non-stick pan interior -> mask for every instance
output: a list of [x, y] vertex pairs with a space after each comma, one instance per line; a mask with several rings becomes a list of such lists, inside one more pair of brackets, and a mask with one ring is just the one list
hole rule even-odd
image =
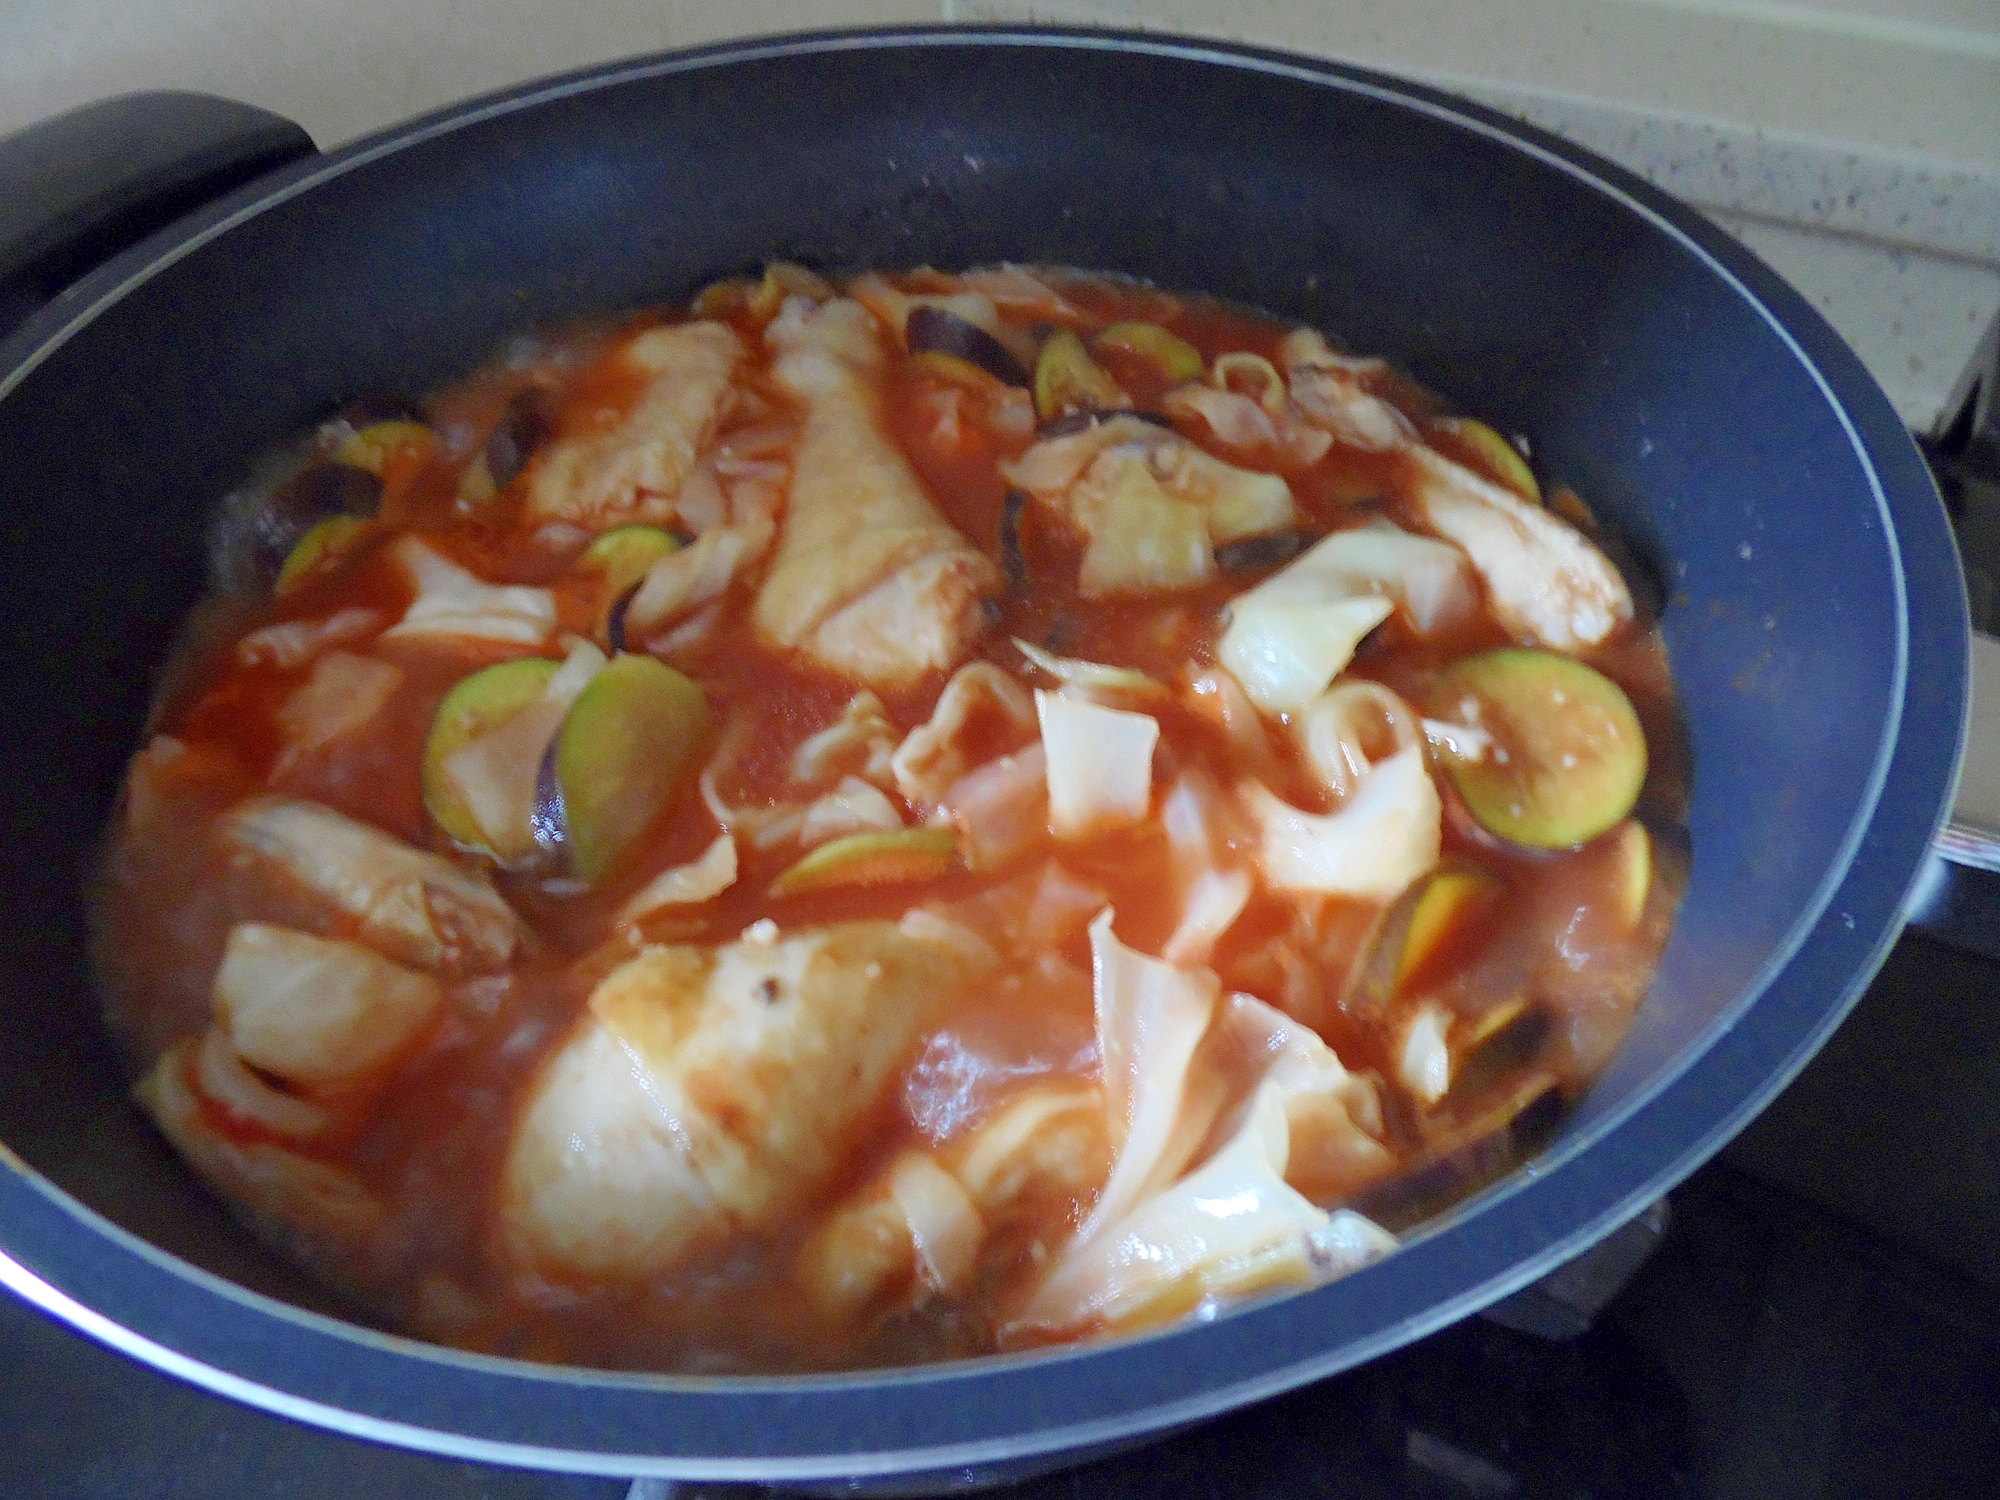
[[[0, 398], [0, 577], [5, 579], [6, 824], [0, 1137], [32, 1166], [111, 1219], [226, 1277], [302, 1299], [310, 1294], [234, 1230], [131, 1112], [95, 1019], [79, 890], [176, 619], [200, 589], [205, 514], [261, 449], [361, 391], [419, 393], [481, 361], [516, 331], [642, 302], [679, 299], [711, 277], [779, 255], [833, 267], [1026, 261], [1115, 269], [1261, 306], [1391, 359], [1494, 425], [1529, 436], [1541, 467], [1573, 484], [1656, 575], [1695, 759], [1692, 881], [1661, 974], [1626, 1046], [1570, 1134], [1602, 1129], [1673, 1076], [1760, 986], [1818, 915], [1873, 810], [1904, 695], [1904, 589], [1891, 522], [1869, 460], [1815, 367], [1758, 299], [1677, 227], [1692, 222], [1424, 99], [1271, 64], [1224, 67], [1170, 47], [1023, 47], [992, 42], [745, 52], [728, 66], [638, 69], [388, 140], [280, 178], [295, 189], [183, 253], [85, 322]], [[21, 355], [60, 322], [50, 313], [7, 348]], [[1721, 1098], [1691, 1142], [1737, 1106]]]

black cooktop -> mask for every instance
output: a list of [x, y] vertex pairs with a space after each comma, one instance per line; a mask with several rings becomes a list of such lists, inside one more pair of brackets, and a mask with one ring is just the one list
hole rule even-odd
[[[1695, 1497], [1699, 1500], [1903, 1500], [2000, 1494], [2000, 1109], [1961, 1108], [1964, 1101], [2000, 1102], [2000, 965], [1908, 935], [1830, 1046], [1732, 1149], [1673, 1193], [1666, 1231], [1651, 1259], [1579, 1336], [1550, 1340], [1477, 1317], [1370, 1365], [1115, 1459], [994, 1493], [1019, 1500], [1083, 1500], [1140, 1495], [1224, 1500]], [[214, 1398], [88, 1343], [8, 1297], [0, 1296], [0, 1494], [64, 1500], [351, 1500], [700, 1500], [751, 1493], [738, 1488], [537, 1474], [414, 1455], [320, 1432]]]

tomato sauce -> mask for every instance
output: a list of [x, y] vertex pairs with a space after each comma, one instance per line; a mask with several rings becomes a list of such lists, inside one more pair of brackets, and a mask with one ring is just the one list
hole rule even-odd
[[[519, 655], [559, 656], [565, 635], [608, 646], [603, 579], [577, 562], [590, 532], [533, 518], [520, 480], [473, 501], [462, 486], [494, 421], [521, 390], [548, 393], [556, 440], [617, 431], [647, 384], [615, 355], [629, 335], [684, 315], [653, 313], [527, 344], [426, 402], [434, 441], [393, 451], [381, 470], [382, 503], [361, 541], [287, 593], [224, 601], [191, 630], [109, 843], [95, 909], [107, 1019], [138, 1075], [212, 1024], [210, 989], [234, 924], [297, 917], [216, 841], [217, 819], [248, 796], [272, 794], [328, 807], [489, 878], [529, 934], [506, 968], [445, 978], [445, 1003], [382, 1076], [330, 1101], [345, 1123], [300, 1144], [203, 1095], [200, 1119], [224, 1143], [274, 1145], [341, 1171], [379, 1206], [361, 1272], [340, 1277], [367, 1317], [470, 1349], [603, 1367], [751, 1371], [896, 1364], [990, 1352], [1044, 1257], [1089, 1211], [1083, 1198], [989, 1252], [968, 1295], [908, 1298], [875, 1317], [831, 1325], [789, 1269], [823, 1216], [903, 1152], [961, 1138], [1020, 1077], [1096, 1079], [1090, 947], [1077, 921], [1052, 946], [1013, 952], [948, 1005], [862, 1120], [861, 1147], [774, 1224], [633, 1284], [548, 1276], [511, 1261], [496, 1223], [495, 1184], [526, 1093], [575, 1025], [597, 983], [650, 943], [725, 944], [767, 916], [789, 931], [926, 909], [999, 912], [1017, 929], [1048, 862], [1115, 911], [1119, 941], [1158, 954], [1182, 916], [1161, 800], [1184, 777], [1213, 790], [1222, 861], [1257, 869], [1258, 833], [1233, 797], [1246, 780], [1315, 815], [1337, 807], [1291, 739], [1288, 718], [1231, 708], [1216, 649], [1230, 601], [1278, 565], [1162, 593], [1092, 599], [1077, 583], [1084, 538], [1044, 506], [1011, 502], [1003, 469], [1038, 441], [1020, 392], [894, 356], [880, 393], [889, 435], [945, 518], [997, 567], [1025, 572], [991, 597], [972, 653], [1030, 687], [1053, 688], [1012, 643], [1144, 673], [1167, 691], [1142, 705], [1159, 725], [1151, 818], [1077, 842], [1047, 841], [998, 870], [956, 868], [916, 883], [838, 885], [774, 899], [767, 889], [802, 853], [797, 841], [737, 835], [738, 878], [716, 896], [620, 923], [620, 909], [661, 871], [695, 861], [719, 834], [717, 816], [690, 776], [603, 878], [586, 889], [545, 860], [507, 867], [448, 838], [425, 806], [424, 751], [444, 695], [476, 669]], [[1356, 1200], [1397, 1228], [1510, 1167], [1534, 1139], [1507, 1110], [1528, 1083], [1572, 1101], [1618, 1045], [1658, 957], [1680, 888], [1688, 765], [1658, 632], [1640, 618], [1587, 654], [1626, 693], [1645, 731], [1649, 769], [1631, 817], [1578, 849], [1530, 850], [1495, 839], [1440, 769], [1442, 869], [1476, 871], [1485, 882], [1393, 985], [1380, 972], [1426, 881], [1393, 900], [1256, 889], [1206, 958], [1223, 989], [1253, 994], [1315, 1031], [1351, 1071], [1380, 1080], [1384, 1139], [1404, 1168]], [[858, 685], [757, 638], [754, 567], [723, 592], [704, 628], [675, 639], [667, 660], [701, 688], [711, 726], [693, 761], [728, 806], [770, 812], [826, 792], [794, 783], [798, 746], [839, 719]], [[410, 535], [488, 584], [547, 588], [557, 621], [544, 646], [367, 634], [293, 662], [243, 659], [236, 645], [253, 631], [365, 609], [393, 623], [415, 596], [393, 548]], [[1158, 322], [1211, 360], [1230, 349], [1276, 358], [1285, 326], [1243, 309], [1114, 279], [1049, 274], [1065, 310], [1003, 310], [1017, 344], [1048, 323]], [[1303, 532], [1318, 537], [1383, 518], [1416, 530], [1397, 455], [1334, 444], [1321, 460], [1285, 471]], [[1383, 684], [1421, 712], [1441, 668], [1511, 641], [1493, 611], [1424, 634], [1401, 609], [1364, 640], [1345, 677]], [[364, 727], [295, 753], [285, 711], [332, 650], [395, 669], [394, 687]], [[1499, 1017], [1442, 1099], [1425, 1104], [1401, 1084], [1403, 1025], [1418, 993], [1446, 998], [1460, 1027]], [[744, 289], [716, 300], [752, 352], [739, 406], [718, 421], [706, 448], [789, 415], [762, 351], [766, 308]], [[932, 716], [949, 673], [878, 694], [898, 740]], [[1129, 350], [1103, 359], [1138, 409], [1157, 409], [1171, 382]], [[1448, 409], [1437, 398], [1384, 374], [1378, 391], [1416, 425]], [[1181, 433], [1223, 462], [1258, 467], [1205, 427], [1181, 423]], [[1033, 736], [1002, 730], [971, 746], [971, 764], [1017, 750]], [[1445, 436], [1437, 450], [1498, 483], [1477, 445]], [[906, 294], [957, 289], [955, 279], [917, 272], [899, 282]], [[1635, 887], [1629, 826], [1643, 826], [1646, 870]], [[298, 1237], [251, 1207], [259, 1228], [296, 1249]], [[321, 433], [298, 452], [322, 462], [339, 438]], [[913, 823], [929, 812], [890, 788], [897, 813]], [[357, 930], [316, 914], [314, 930], [333, 938]]]

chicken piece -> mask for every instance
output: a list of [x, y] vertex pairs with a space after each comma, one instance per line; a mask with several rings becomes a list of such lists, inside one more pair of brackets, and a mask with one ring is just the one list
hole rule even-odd
[[909, 463], [888, 434], [876, 384], [887, 362], [877, 324], [859, 303], [843, 299], [815, 309], [795, 300], [765, 335], [779, 355], [773, 370], [779, 385], [803, 405], [804, 420], [786, 517], [772, 564], [756, 600], [753, 619], [761, 637], [848, 678], [878, 689], [907, 689], [929, 672], [954, 666], [983, 627], [981, 600], [999, 592], [1003, 581], [997, 566], [971, 546], [931, 503]]
[[1602, 552], [1566, 521], [1427, 447], [1418, 444], [1410, 450], [1412, 472], [1411, 495], [1418, 517], [1432, 531], [1462, 548], [1483, 580], [1493, 612], [1512, 633], [1556, 650], [1574, 652], [1604, 640], [1634, 612], [1626, 582]]
[[961, 1294], [973, 1275], [986, 1237], [986, 1224], [958, 1180], [925, 1151], [903, 1152], [870, 1184], [821, 1223], [801, 1248], [794, 1269], [820, 1313], [844, 1322], [867, 1308], [885, 1303], [898, 1290], [906, 1306], [928, 1293]]
[[723, 323], [701, 322], [650, 330], [637, 336], [612, 358], [645, 387], [626, 418], [608, 431], [562, 438], [544, 451], [529, 477], [527, 508], [535, 520], [560, 520], [596, 530], [631, 521], [662, 523], [673, 517], [677, 494], [722, 417], [725, 396], [746, 352], [739, 337]]
[[700, 1248], [739, 1233], [768, 1229], [838, 1171], [942, 996], [972, 976], [973, 960], [949, 945], [917, 940], [884, 922], [839, 924], [762, 942], [748, 938], [717, 948], [651, 947], [607, 977], [591, 996], [587, 1013], [530, 1089], [501, 1173], [499, 1212], [504, 1241], [515, 1260], [551, 1275], [628, 1281], [663, 1273]]
[[1191, 587], [1214, 576], [1214, 545], [1295, 525], [1298, 510], [1284, 478], [1225, 464], [1172, 431], [1133, 417], [1120, 415], [1080, 432], [1044, 440], [1001, 471], [1005, 477], [1082, 534], [1087, 541], [1078, 580], [1086, 598]]
[[947, 1152], [947, 1163], [980, 1211], [997, 1224], [1023, 1216], [1060, 1215], [1062, 1204], [1080, 1202], [1095, 1192], [1108, 1176], [1113, 1154], [1103, 1091], [1093, 1083], [1077, 1079], [1028, 1086]]
[[214, 1014], [236, 1053], [249, 1065], [310, 1091], [336, 1087], [379, 1070], [407, 1048], [436, 1017], [444, 996], [437, 979], [389, 961], [358, 945], [258, 923], [243, 923], [232, 929], [213, 987]]
[[239, 864], [278, 883], [283, 895], [329, 931], [351, 925], [355, 938], [398, 962], [448, 975], [488, 972], [506, 966], [522, 936], [513, 911], [482, 876], [465, 871], [440, 856], [414, 848], [378, 829], [311, 802], [259, 795], [244, 802], [220, 819], [217, 835]]
[[1495, 616], [1514, 635], [1562, 651], [1577, 651], [1600, 642], [1632, 615], [1632, 600], [1622, 577], [1602, 552], [1566, 521], [1430, 448], [1392, 405], [1369, 392], [1359, 378], [1381, 364], [1335, 355], [1317, 333], [1301, 329], [1285, 339], [1280, 355], [1288, 365], [1292, 399], [1307, 415], [1349, 445], [1372, 450], [1400, 450], [1407, 460], [1403, 489], [1418, 521], [1433, 533], [1462, 549], [1483, 581]]
[[936, 1155], [907, 1150], [824, 1221], [802, 1245], [794, 1272], [823, 1316], [848, 1321], [867, 1308], [887, 1305], [894, 1296], [959, 1290], [972, 1278], [990, 1238], [1018, 1224], [1072, 1223], [1080, 1205], [1104, 1182], [1112, 1159], [1102, 1090], [1083, 1080], [1030, 1084], [974, 1130]]
[[389, 1215], [386, 1207], [351, 1173], [266, 1139], [238, 1139], [217, 1126], [195, 1082], [202, 1042], [189, 1039], [172, 1048], [134, 1089], [135, 1099], [194, 1171], [247, 1219], [263, 1238], [306, 1262], [335, 1285], [358, 1286], [371, 1280], [381, 1254], [381, 1234]]

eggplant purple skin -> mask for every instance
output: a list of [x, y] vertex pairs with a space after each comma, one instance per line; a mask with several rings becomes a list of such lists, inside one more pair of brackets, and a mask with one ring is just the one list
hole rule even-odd
[[549, 740], [538, 762], [534, 807], [530, 816], [530, 825], [536, 845], [546, 854], [560, 854], [567, 842], [564, 798], [556, 770], [556, 752], [561, 733], [559, 729]]
[[625, 625], [627, 611], [644, 582], [643, 578], [622, 592], [608, 609], [606, 619], [607, 644], [614, 655], [627, 652], [629, 648]]
[[967, 361], [1007, 385], [1025, 387], [1030, 382], [1027, 372], [1013, 355], [985, 330], [946, 309], [921, 304], [911, 309], [905, 323], [905, 342], [911, 354], [938, 352]]
[[371, 517], [379, 510], [384, 482], [372, 472], [344, 464], [328, 462], [310, 464], [276, 487], [258, 509], [255, 520], [255, 564], [267, 584], [275, 580], [295, 545], [315, 526], [335, 516]]
[[1011, 586], [1018, 588], [1026, 584], [1029, 575], [1020, 537], [1020, 525], [1029, 497], [1022, 489], [1010, 487], [1005, 494], [999, 526], [999, 538], [1004, 572]]
[[1225, 573], [1237, 575], [1264, 571], [1281, 565], [1300, 555], [1321, 538], [1315, 533], [1304, 530], [1287, 530], [1242, 538], [1216, 546], [1213, 556], [1219, 569]]
[[386, 393], [374, 393], [352, 399], [340, 408], [333, 420], [344, 423], [356, 430], [381, 422], [394, 421], [427, 424], [427, 415], [419, 404], [400, 396]]
[[518, 476], [534, 453], [553, 435], [555, 427], [553, 405], [548, 394], [538, 387], [529, 387], [514, 395], [489, 434], [482, 451], [494, 489], [504, 489]]
[[1037, 438], [1053, 438], [1067, 436], [1085, 431], [1105, 421], [1120, 417], [1128, 417], [1174, 431], [1174, 422], [1164, 414], [1145, 410], [1120, 408], [1115, 410], [1082, 410], [1066, 413], [1039, 425], [1037, 429]]

